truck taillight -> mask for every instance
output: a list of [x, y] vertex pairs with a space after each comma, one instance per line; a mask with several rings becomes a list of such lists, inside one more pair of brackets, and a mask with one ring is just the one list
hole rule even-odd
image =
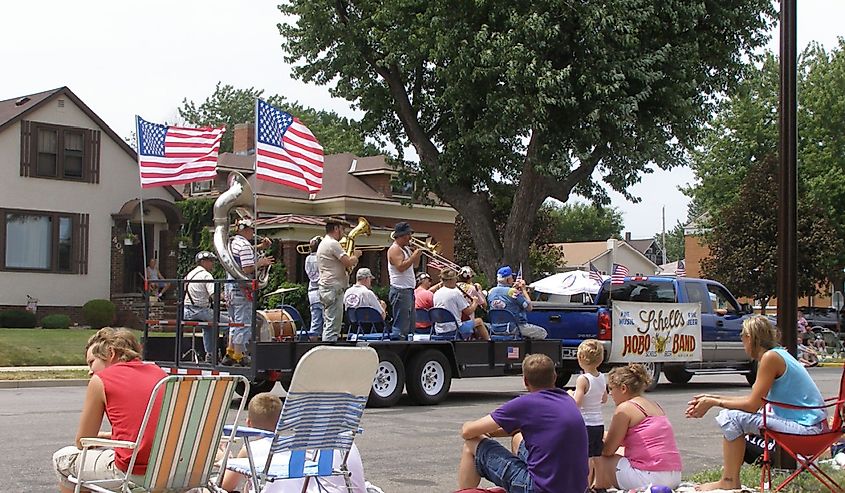
[[611, 319], [610, 315], [607, 311], [603, 311], [598, 314], [598, 324], [597, 339], [602, 340], [611, 340], [612, 329], [611, 328]]

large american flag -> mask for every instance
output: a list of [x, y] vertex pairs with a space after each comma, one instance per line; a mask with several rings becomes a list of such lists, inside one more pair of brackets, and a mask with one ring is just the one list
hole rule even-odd
[[222, 136], [226, 128], [194, 128], [170, 126], [146, 121], [136, 115], [137, 150], [139, 159], [141, 188], [181, 184], [199, 181], [211, 180], [216, 177], [218, 156]]
[[611, 278], [611, 284], [617, 285], [624, 284], [624, 279], [629, 273], [629, 269], [625, 266], [621, 264], [614, 264], [614, 267]]
[[311, 131], [295, 117], [258, 99], [256, 111], [256, 177], [260, 179], [273, 182], [315, 194], [322, 188], [324, 155], [323, 149]]
[[601, 274], [591, 261], [589, 264], [589, 278], [595, 281], [601, 285], [604, 279]]
[[675, 272], [677, 277], [685, 277], [686, 275], [685, 264], [683, 260], [679, 260], [677, 264]]

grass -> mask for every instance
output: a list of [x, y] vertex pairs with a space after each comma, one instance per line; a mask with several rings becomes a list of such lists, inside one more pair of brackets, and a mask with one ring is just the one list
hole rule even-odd
[[59, 380], [70, 379], [88, 379], [88, 370], [60, 370], [38, 371], [23, 371], [8, 371], [0, 372], [0, 380], [51, 380], [55, 379]]
[[[97, 331], [93, 329], [72, 328], [68, 329], [20, 329], [0, 328], [0, 366], [45, 366], [68, 365], [86, 365], [84, 349], [88, 339]], [[160, 333], [153, 333], [152, 336], [172, 336], [172, 334]], [[140, 340], [142, 331], [133, 331]]]
[[[795, 479], [782, 491], [786, 493], [797, 493], [827, 491], [811, 474], [804, 472]], [[740, 474], [742, 485], [759, 490], [761, 474], [760, 466], [743, 465]], [[720, 480], [721, 467], [699, 471], [684, 480], [698, 484]], [[823, 465], [822, 469], [841, 485], [845, 480], [845, 470], [832, 470], [828, 465]], [[789, 473], [784, 473], [774, 470], [772, 476], [772, 489], [779, 484], [787, 477]]]

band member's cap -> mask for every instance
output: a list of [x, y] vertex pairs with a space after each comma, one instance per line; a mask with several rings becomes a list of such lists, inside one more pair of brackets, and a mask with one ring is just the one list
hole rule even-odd
[[408, 222], [400, 222], [395, 225], [393, 237], [396, 238], [407, 235], [410, 235], [414, 233], [414, 231]]
[[320, 235], [313, 237], [309, 242], [309, 246], [312, 251], [316, 251], [316, 249], [320, 242], [322, 238]]
[[497, 278], [500, 279], [506, 279], [513, 276], [513, 272], [510, 266], [507, 265], [502, 267], [497, 271]]
[[442, 270], [440, 275], [440, 279], [444, 281], [457, 279], [457, 273], [454, 269], [448, 268], [446, 268]]
[[368, 278], [375, 278], [370, 269], [365, 267], [359, 268], [356, 274], [356, 280], [360, 280]]
[[424, 272], [419, 272], [416, 277], [416, 282], [418, 286], [423, 281], [427, 279], [431, 279], [431, 277], [428, 273]]
[[244, 218], [237, 221], [237, 227], [240, 231], [240, 229], [250, 228], [254, 229], [255, 227], [255, 223], [253, 219], [249, 218]]
[[472, 278], [475, 274], [471, 267], [467, 266], [462, 266], [459, 272], [459, 277], [463, 278], [464, 279], [468, 279]]
[[201, 251], [196, 254], [195, 259], [196, 262], [200, 262], [200, 261], [208, 259], [212, 260], [216, 260], [217, 258], [215, 254], [209, 251]]

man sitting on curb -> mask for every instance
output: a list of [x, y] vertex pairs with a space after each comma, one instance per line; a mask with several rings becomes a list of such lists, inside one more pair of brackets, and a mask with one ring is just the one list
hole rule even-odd
[[[535, 493], [583, 492], [587, 489], [588, 465], [588, 443], [586, 429], [582, 416], [574, 401], [564, 390], [555, 387], [556, 374], [552, 360], [547, 355], [533, 354], [525, 357], [523, 364], [524, 385], [529, 392], [506, 403], [485, 417], [464, 424], [461, 433], [464, 443], [458, 474], [459, 489], [478, 487], [482, 476], [511, 493]], [[511, 451], [492, 438], [494, 437], [512, 436]]]

